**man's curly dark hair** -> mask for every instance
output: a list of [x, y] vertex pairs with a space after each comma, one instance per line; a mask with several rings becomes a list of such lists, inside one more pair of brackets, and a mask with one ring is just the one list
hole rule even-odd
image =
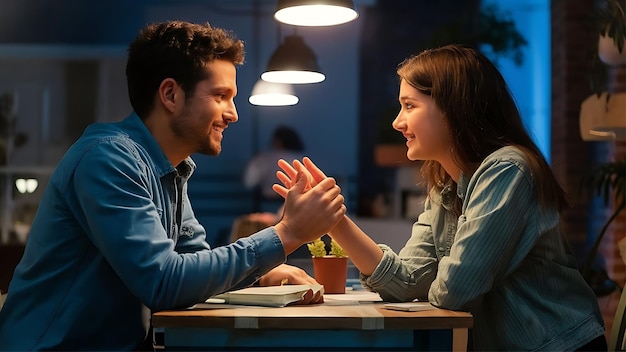
[[167, 78], [173, 78], [179, 83], [187, 96], [191, 96], [198, 82], [207, 78], [210, 73], [206, 68], [207, 64], [217, 59], [227, 60], [236, 65], [243, 64], [245, 55], [243, 41], [237, 39], [232, 32], [219, 28], [211, 27], [210, 23], [197, 24], [181, 21], [171, 21], [149, 25], [143, 29], [129, 47], [126, 74], [130, 102], [134, 110], [141, 118], [145, 118], [153, 109], [154, 95], [162, 81]]

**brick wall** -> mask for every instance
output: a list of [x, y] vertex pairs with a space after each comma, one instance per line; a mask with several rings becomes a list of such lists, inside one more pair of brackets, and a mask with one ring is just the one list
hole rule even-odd
[[586, 226], [588, 217], [586, 200], [577, 198], [579, 184], [591, 164], [590, 146], [581, 139], [579, 131], [579, 112], [582, 101], [591, 93], [586, 74], [590, 69], [588, 57], [590, 48], [597, 37], [582, 25], [587, 19], [593, 0], [570, 1], [566, 0], [553, 0], [551, 4], [552, 29], [552, 164], [556, 177], [572, 199], [573, 207], [564, 213], [564, 229], [575, 250], [582, 252], [587, 240]]

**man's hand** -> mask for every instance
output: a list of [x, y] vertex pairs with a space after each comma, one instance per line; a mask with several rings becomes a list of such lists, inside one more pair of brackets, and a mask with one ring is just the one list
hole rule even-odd
[[[273, 269], [266, 274], [262, 276], [258, 283], [262, 286], [274, 286], [288, 284], [318, 284], [318, 282], [310, 276], [301, 268], [285, 264], [282, 264]], [[320, 292], [316, 295], [311, 294], [307, 293], [303, 299], [303, 300], [297, 304], [309, 304], [324, 303], [323, 294]]]
[[302, 269], [298, 267], [286, 264], [281, 264], [262, 276], [258, 283], [262, 286], [276, 286], [284, 284], [319, 284], [314, 278], [310, 276]]

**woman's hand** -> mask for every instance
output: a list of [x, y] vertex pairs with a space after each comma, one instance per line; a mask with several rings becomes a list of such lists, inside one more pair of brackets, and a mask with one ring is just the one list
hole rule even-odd
[[[303, 269], [291, 265], [281, 264], [262, 276], [258, 283], [262, 286], [273, 286], [289, 284], [319, 284], [313, 277], [309, 276]], [[310, 304], [323, 303], [323, 295], [320, 291], [316, 296], [311, 293], [307, 293], [303, 299], [303, 300], [297, 304]]]
[[278, 194], [284, 198], [286, 198], [287, 192], [295, 183], [297, 172], [297, 168], [304, 171], [308, 181], [305, 191], [306, 191], [313, 187], [327, 177], [308, 157], [303, 157], [303, 163], [298, 160], [293, 160], [293, 165], [281, 158], [278, 162], [278, 166], [284, 171], [277, 171], [276, 176], [283, 184], [283, 186], [276, 184], [273, 185], [273, 190]]

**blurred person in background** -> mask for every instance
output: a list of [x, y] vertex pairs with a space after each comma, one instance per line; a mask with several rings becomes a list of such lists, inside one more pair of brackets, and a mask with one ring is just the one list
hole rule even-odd
[[249, 160], [246, 166], [243, 177], [243, 182], [246, 187], [254, 191], [258, 211], [278, 212], [283, 202], [282, 198], [273, 191], [272, 187], [276, 179], [276, 173], [279, 169], [277, 165], [278, 160], [282, 159], [292, 161], [303, 157], [305, 147], [298, 133], [293, 128], [283, 125], [276, 127], [273, 132], [271, 140], [270, 149], [259, 153]]

